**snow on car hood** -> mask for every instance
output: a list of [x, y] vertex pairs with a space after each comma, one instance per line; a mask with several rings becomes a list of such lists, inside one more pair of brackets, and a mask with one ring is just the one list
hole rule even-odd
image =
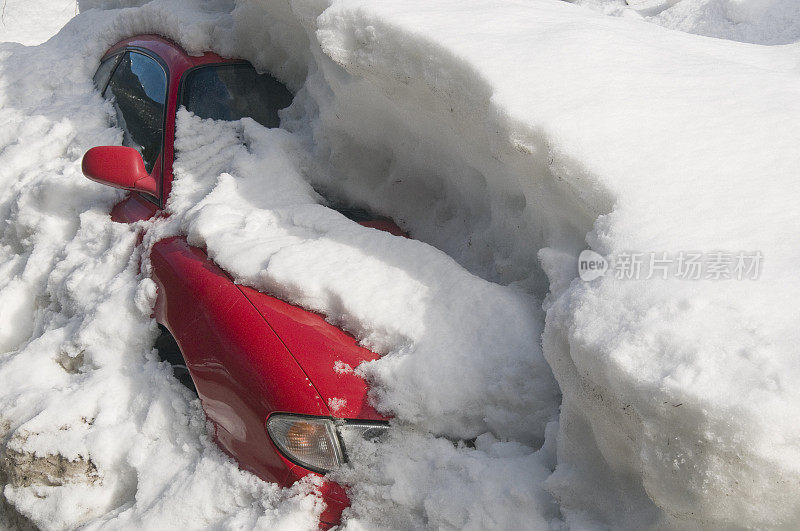
[[[424, 243], [365, 227], [317, 203], [319, 199], [304, 177], [303, 168], [314, 168], [313, 156], [299, 137], [282, 130], [267, 130], [248, 118], [238, 122], [217, 122], [200, 119], [181, 109], [178, 115], [174, 187], [167, 208], [172, 214], [154, 233], [169, 229], [187, 233], [189, 243], [206, 248], [210, 257], [238, 281], [326, 315], [327, 320], [354, 334], [365, 347], [385, 356], [371, 368], [361, 367], [368, 378], [381, 378], [381, 364], [393, 363], [395, 372], [406, 371], [412, 381], [425, 375], [426, 386], [376, 386], [373, 397], [383, 411], [432, 432], [461, 437], [474, 437], [491, 429], [528, 442], [543, 440], [545, 424], [554, 417], [558, 391], [538, 346], [537, 307], [520, 292], [489, 283], [467, 272], [444, 253]], [[303, 352], [288, 346], [304, 368], [310, 365]], [[206, 164], [210, 153], [217, 153], [224, 166]], [[493, 385], [500, 373], [505, 378], [503, 386]], [[501, 418], [489, 413], [496, 409], [506, 412]], [[333, 359], [327, 371], [334, 373]]]

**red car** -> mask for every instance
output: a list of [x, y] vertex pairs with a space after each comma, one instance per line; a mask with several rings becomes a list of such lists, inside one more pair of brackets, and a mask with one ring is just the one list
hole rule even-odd
[[[196, 390], [219, 445], [245, 469], [264, 479], [287, 486], [310, 474], [323, 474], [348, 460], [344, 441], [353, 436], [373, 438], [387, 430], [387, 419], [369, 406], [366, 382], [348, 369], [377, 356], [357, 344], [354, 338], [326, 322], [323, 317], [233, 282], [232, 278], [210, 260], [203, 249], [190, 246], [183, 237], [161, 240], [152, 247], [152, 277], [158, 289], [154, 315], [163, 333], [156, 344], [162, 357], [173, 364], [176, 376], [187, 386]], [[95, 85], [117, 110], [118, 125], [124, 130], [123, 146], [94, 147], [83, 156], [83, 174], [97, 182], [132, 191], [112, 212], [112, 220], [129, 224], [158, 215], [169, 195], [172, 184], [176, 111], [182, 105], [202, 118], [235, 120], [248, 115], [268, 128], [278, 126], [278, 110], [291, 104], [293, 95], [272, 76], [257, 73], [249, 63], [207, 53], [198, 57], [188, 55], [179, 46], [159, 36], [143, 35], [120, 42], [106, 53], [95, 75]], [[327, 505], [320, 522], [323, 528], [338, 523], [342, 511], [349, 503], [343, 487], [326, 481], [320, 491]], [[345, 215], [364, 225], [403, 236], [402, 231], [390, 221], [353, 210], [341, 210]]]

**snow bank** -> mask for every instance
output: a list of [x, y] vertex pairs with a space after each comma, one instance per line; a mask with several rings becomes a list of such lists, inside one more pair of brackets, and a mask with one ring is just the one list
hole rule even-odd
[[701, 35], [750, 43], [770, 45], [796, 43], [800, 38], [800, 4], [793, 0], [565, 0], [570, 2], [594, 9], [609, 15], [649, 21], [673, 29]]
[[[296, 1], [152, 2], [141, 8], [85, 13], [43, 47], [3, 46], [3, 102], [1, 211], [11, 222], [3, 227], [3, 312], [13, 327], [3, 329], [2, 402], [5, 414], [6, 496], [18, 512], [55, 528], [85, 522], [164, 523], [178, 506], [199, 526], [240, 523], [231, 514], [243, 506], [248, 523], [308, 525], [319, 509], [305, 487], [282, 492], [239, 472], [205, 441], [199, 413], [147, 352], [154, 329], [147, 317], [152, 287], [135, 273], [134, 229], [113, 226], [104, 213], [119, 196], [80, 179], [77, 165], [84, 148], [118, 140], [88, 82], [104, 47], [127, 35], [148, 31], [165, 34], [192, 51], [207, 49], [248, 58], [298, 90], [294, 105], [283, 113], [282, 130], [266, 131], [249, 121], [221, 125], [182, 114], [172, 219], [154, 228], [161, 235], [184, 231], [240, 280], [325, 313], [385, 357], [358, 370], [372, 382], [376, 404], [397, 417], [398, 431], [387, 444], [359, 448], [356, 467], [338, 472], [337, 479], [353, 485], [349, 527], [559, 527], [562, 515], [572, 527], [761, 527], [798, 525], [797, 391], [798, 251], [793, 244], [800, 222], [796, 213], [800, 90], [792, 47], [758, 47], [679, 33], [635, 20], [607, 17], [561, 2], [436, 2]], [[588, 283], [577, 278], [577, 255], [586, 245], [617, 265], [624, 253], [760, 252], [764, 260], [758, 280], [741, 280], [618, 279], [613, 271]], [[330, 198], [356, 203], [395, 218], [418, 242], [359, 227], [323, 206], [312, 187]], [[21, 483], [15, 471], [34, 457], [72, 462], [61, 487]], [[185, 484], [203, 493], [231, 492], [203, 511], [185, 496]], [[558, 394], [541, 359], [539, 336], [563, 395], [559, 424], [551, 422]], [[108, 314], [118, 322], [123, 307], [125, 329], [109, 338]], [[52, 180], [83, 193], [47, 195]], [[60, 84], [42, 85], [29, 75], [31, 65]], [[88, 488], [97, 492], [88, 506], [73, 503]], [[35, 378], [18, 376], [32, 365], [43, 369]], [[214, 155], [214, 165], [203, 165], [199, 151]], [[473, 447], [441, 437], [476, 439]], [[51, 61], [68, 49], [69, 61]]]

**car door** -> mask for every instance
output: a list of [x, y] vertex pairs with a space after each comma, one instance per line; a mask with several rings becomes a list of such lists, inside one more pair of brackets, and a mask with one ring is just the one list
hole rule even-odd
[[[155, 55], [138, 50], [126, 50], [104, 61], [95, 75], [95, 83], [103, 96], [111, 102], [115, 111], [116, 124], [123, 132], [123, 145], [136, 149], [141, 155], [147, 171], [154, 179], [158, 186], [157, 194], [133, 193], [131, 198], [114, 211], [118, 221], [129, 222], [151, 216], [162, 203], [163, 152], [168, 82], [167, 69]], [[151, 204], [145, 204], [142, 199]]]

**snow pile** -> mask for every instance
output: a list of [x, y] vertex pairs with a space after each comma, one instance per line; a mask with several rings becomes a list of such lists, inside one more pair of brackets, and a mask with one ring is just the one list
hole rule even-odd
[[[798, 339], [797, 227], [800, 89], [792, 47], [767, 48], [688, 35], [624, 18], [605, 17], [558, 0], [378, 3], [365, 1], [158, 1], [140, 8], [85, 13], [39, 49], [4, 45], [2, 67], [2, 210], [3, 318], [15, 326], [4, 329], [0, 403], [5, 414], [6, 495], [16, 509], [40, 523], [68, 526], [83, 522], [164, 523], [177, 513], [192, 525], [286, 524], [309, 525], [319, 508], [302, 487], [282, 492], [239, 472], [204, 439], [200, 414], [148, 352], [154, 326], [147, 318], [152, 286], [137, 275], [134, 228], [113, 226], [105, 213], [119, 196], [80, 179], [77, 160], [88, 146], [118, 141], [88, 80], [103, 49], [121, 37], [148, 31], [169, 35], [192, 52], [208, 49], [249, 59], [298, 90], [294, 105], [283, 113], [282, 130], [265, 130], [252, 122], [213, 123], [181, 113], [172, 215], [150, 233], [184, 232], [238, 279], [319, 311], [386, 356], [359, 369], [373, 384], [375, 403], [397, 417], [398, 430], [388, 443], [358, 449], [355, 466], [334, 476], [352, 486], [351, 527], [559, 527], [562, 515], [572, 527], [793, 527], [800, 513], [796, 346]], [[586, 245], [616, 265], [628, 253], [759, 253], [764, 259], [758, 280], [701, 280], [617, 278], [614, 270], [588, 283], [577, 278], [578, 255]], [[320, 205], [315, 191], [393, 216], [418, 242], [360, 227]], [[43, 476], [28, 486], [17, 471], [39, 457], [67, 467], [61, 488]], [[563, 396], [559, 424], [551, 421], [558, 396], [542, 361], [538, 334]], [[788, 42], [776, 25], [759, 40]], [[87, 507], [73, 502], [91, 488], [96, 493]], [[120, 3], [91, 1], [81, 9]], [[453, 444], [439, 435], [476, 441]], [[230, 515], [246, 506], [242, 522]]]
[[356, 452], [360, 465], [333, 476], [351, 484], [350, 493], [352, 504], [348, 528], [409, 529], [564, 529], [558, 506], [543, 486], [555, 463], [555, 432], [558, 426], [555, 422], [548, 425], [547, 444], [537, 452], [531, 452], [530, 447], [511, 441], [499, 441], [488, 433], [478, 436], [474, 448], [454, 447], [449, 441], [410, 431], [397, 431], [391, 440], [380, 445], [367, 445]]
[[800, 5], [794, 0], [565, 0], [570, 2], [594, 9], [609, 15], [646, 20], [669, 28], [696, 34], [750, 43], [770, 45], [795, 43], [800, 39]]

